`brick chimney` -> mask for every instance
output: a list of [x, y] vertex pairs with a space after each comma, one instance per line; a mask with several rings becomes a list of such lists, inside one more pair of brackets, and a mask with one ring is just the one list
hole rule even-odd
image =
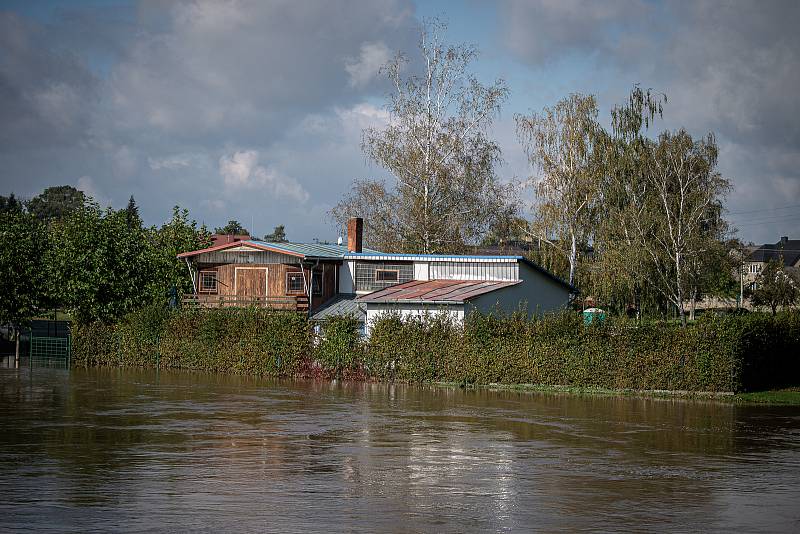
[[347, 230], [348, 244], [348, 251], [358, 253], [362, 252], [363, 224], [363, 219], [359, 217], [353, 217], [348, 220]]

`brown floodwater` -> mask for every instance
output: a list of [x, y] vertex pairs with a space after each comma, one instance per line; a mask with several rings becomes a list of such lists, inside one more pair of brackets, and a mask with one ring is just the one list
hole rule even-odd
[[717, 402], [527, 393], [381, 384], [281, 381], [192, 373], [108, 369], [68, 370], [0, 369], [0, 530], [73, 531], [379, 531], [404, 532], [636, 530], [705, 531], [800, 531], [800, 408], [737, 406]]

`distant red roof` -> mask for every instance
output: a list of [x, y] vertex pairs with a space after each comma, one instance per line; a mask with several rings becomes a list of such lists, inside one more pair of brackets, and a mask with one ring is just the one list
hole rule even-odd
[[230, 243], [240, 241], [246, 241], [251, 239], [250, 235], [245, 234], [241, 235], [227, 234], [221, 234], [215, 233], [210, 236], [212, 242], [212, 246]]
[[406, 302], [430, 302], [462, 303], [480, 295], [521, 283], [521, 281], [475, 281], [453, 280], [434, 280], [430, 281], [413, 281], [393, 286], [358, 297], [357, 301], [379, 303]]

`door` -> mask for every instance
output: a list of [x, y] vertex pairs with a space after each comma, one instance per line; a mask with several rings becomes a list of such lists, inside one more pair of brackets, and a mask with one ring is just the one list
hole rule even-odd
[[268, 271], [266, 267], [235, 267], [234, 293], [239, 297], [267, 297], [267, 275]]

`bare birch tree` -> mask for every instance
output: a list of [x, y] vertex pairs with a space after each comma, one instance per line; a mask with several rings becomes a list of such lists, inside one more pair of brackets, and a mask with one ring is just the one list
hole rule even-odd
[[368, 204], [370, 196], [362, 193], [378, 191], [379, 182], [357, 182], [351, 195], [342, 200], [330, 213], [340, 225], [349, 216], [367, 213], [365, 238], [371, 246], [381, 243], [396, 243], [403, 251], [429, 253], [458, 251], [471, 243], [476, 243], [507, 205], [508, 190], [497, 179], [494, 168], [500, 159], [500, 148], [487, 137], [487, 131], [509, 92], [502, 79], [488, 86], [480, 83], [467, 69], [477, 55], [477, 49], [466, 45], [445, 45], [441, 40], [445, 25], [435, 20], [425, 25], [420, 36], [421, 73], [407, 74], [413, 66], [401, 53], [382, 69], [393, 87], [387, 106], [390, 113], [390, 123], [384, 128], [369, 128], [364, 131], [362, 149], [368, 158], [390, 172], [396, 181], [394, 187], [379, 194], [386, 212]]
[[696, 142], [684, 129], [673, 133], [665, 132], [660, 135], [658, 141], [652, 144], [646, 176], [652, 193], [648, 199], [649, 217], [638, 220], [637, 229], [644, 249], [656, 265], [665, 265], [666, 269], [655, 269], [660, 281], [657, 286], [668, 300], [677, 307], [682, 324], [686, 324], [685, 301], [693, 265], [700, 256], [708, 252], [713, 244], [722, 236], [717, 233], [718, 226], [715, 222], [720, 211], [722, 198], [730, 190], [730, 183], [715, 170], [719, 150], [712, 134]]
[[536, 215], [531, 227], [533, 235], [563, 253], [569, 262], [569, 283], [574, 284], [580, 255], [579, 246], [587, 243], [591, 237], [597, 201], [600, 195], [600, 165], [595, 149], [598, 131], [597, 118], [598, 112], [595, 98], [590, 95], [572, 94], [551, 108], [547, 107], [540, 113], [516, 117], [518, 137], [525, 148], [531, 164], [542, 173], [528, 182], [533, 186], [537, 198]]

